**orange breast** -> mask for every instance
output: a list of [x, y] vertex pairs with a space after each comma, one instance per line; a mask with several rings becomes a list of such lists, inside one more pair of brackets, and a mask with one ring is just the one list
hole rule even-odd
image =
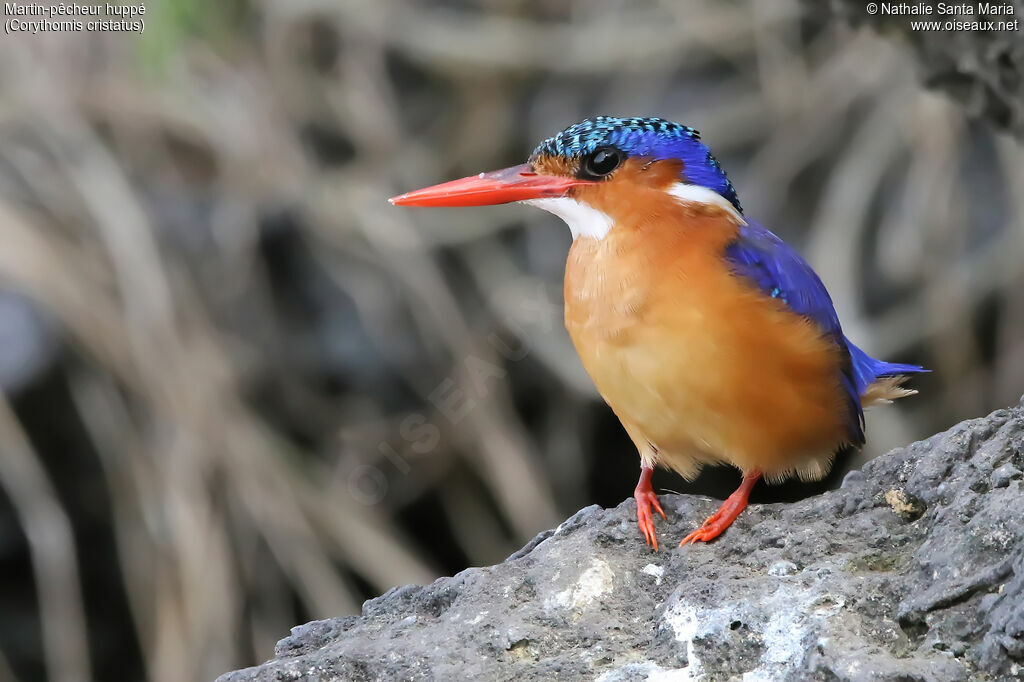
[[817, 478], [826, 473], [833, 451], [846, 440], [846, 412], [839, 370], [839, 352], [812, 323], [788, 310], [782, 302], [766, 297], [748, 282], [731, 274], [722, 253], [737, 228], [722, 211], [697, 206], [687, 207], [670, 201], [634, 220], [619, 222], [603, 240], [579, 238], [570, 249], [565, 278], [565, 321], [578, 353], [602, 395], [620, 418], [642, 452], [649, 442], [662, 462], [689, 477], [705, 462], [725, 461], [747, 471], [756, 467], [773, 479], [795, 472], [806, 478]]

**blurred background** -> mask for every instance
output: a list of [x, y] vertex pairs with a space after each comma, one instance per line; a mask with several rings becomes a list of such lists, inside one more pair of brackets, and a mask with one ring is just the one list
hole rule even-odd
[[[582, 371], [561, 322], [561, 279], [570, 233], [555, 217], [523, 207], [418, 211], [394, 209], [384, 200], [402, 191], [523, 161], [537, 142], [587, 115], [660, 115], [697, 127], [732, 177], [747, 211], [801, 249], [829, 286], [849, 336], [879, 358], [925, 364], [934, 372], [913, 381], [920, 395], [868, 415], [869, 444], [822, 485], [760, 488], [754, 501], [794, 499], [823, 490], [865, 459], [1014, 402], [1024, 393], [1024, 154], [1013, 138], [967, 119], [947, 96], [922, 89], [911, 50], [899, 40], [806, 17], [794, 1], [346, 0], [148, 2], [144, 34], [51, 33], [0, 37], [0, 680], [202, 680], [267, 658], [291, 626], [312, 619], [357, 613], [362, 601], [393, 587], [500, 561], [531, 537], [589, 504], [614, 505], [631, 495], [639, 468], [633, 447]], [[718, 469], [689, 484], [662, 471], [655, 488], [725, 497], [739, 481], [736, 473]]]

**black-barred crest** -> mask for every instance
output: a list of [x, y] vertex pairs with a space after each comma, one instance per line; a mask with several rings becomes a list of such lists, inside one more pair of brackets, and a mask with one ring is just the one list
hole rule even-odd
[[534, 151], [531, 160], [544, 156], [577, 158], [591, 154], [604, 147], [613, 147], [628, 156], [650, 157], [655, 160], [675, 159], [683, 162], [686, 182], [706, 187], [720, 194], [742, 213], [742, 209], [735, 190], [721, 166], [701, 140], [699, 132], [691, 127], [656, 117], [626, 117], [599, 116], [578, 122], [544, 141]]

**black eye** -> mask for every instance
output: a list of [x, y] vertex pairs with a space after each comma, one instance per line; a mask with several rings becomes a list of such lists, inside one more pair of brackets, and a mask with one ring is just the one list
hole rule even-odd
[[584, 157], [581, 164], [580, 175], [585, 179], [598, 179], [608, 175], [619, 166], [623, 158], [623, 154], [614, 148], [601, 148]]

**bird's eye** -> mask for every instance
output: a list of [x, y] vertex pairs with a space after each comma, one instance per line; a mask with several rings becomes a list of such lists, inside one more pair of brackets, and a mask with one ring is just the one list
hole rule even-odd
[[580, 169], [580, 175], [586, 179], [599, 179], [609, 174], [618, 167], [622, 160], [623, 156], [619, 151], [613, 148], [601, 148], [588, 155], [583, 158]]

